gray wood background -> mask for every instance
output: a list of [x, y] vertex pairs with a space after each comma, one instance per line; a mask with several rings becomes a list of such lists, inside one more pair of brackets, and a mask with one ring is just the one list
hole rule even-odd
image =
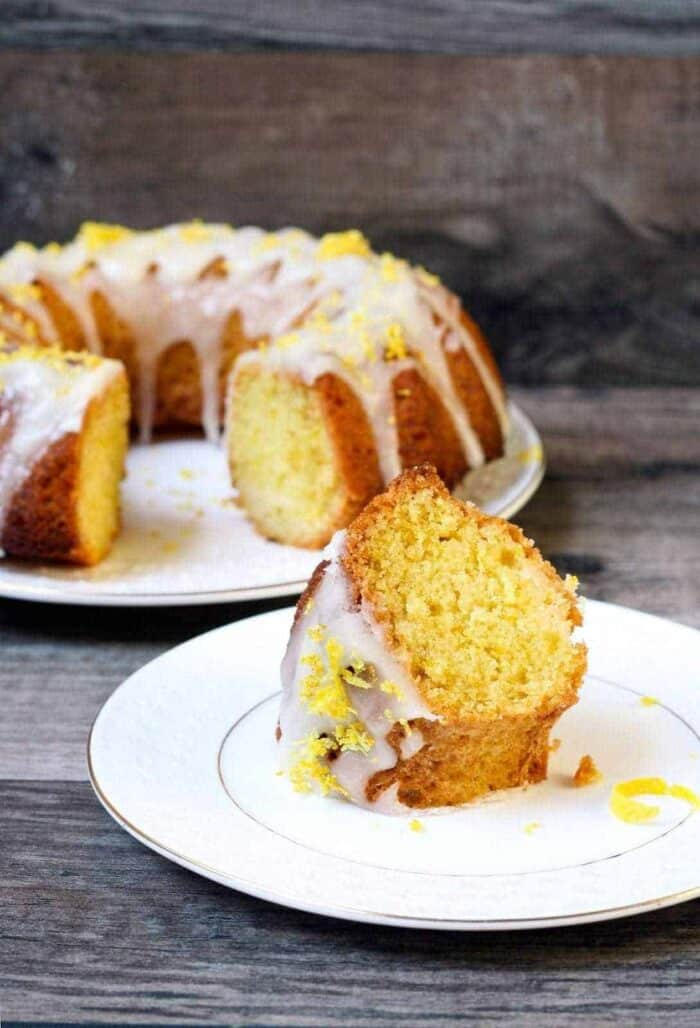
[[144, 226], [196, 216], [272, 226], [297, 223], [316, 232], [355, 224], [366, 231], [378, 248], [390, 248], [437, 271], [464, 299], [486, 329], [510, 382], [621, 385], [700, 385], [700, 175], [698, 169], [700, 58], [590, 57], [461, 57], [360, 54], [98, 54], [64, 50], [52, 52], [0, 51], [0, 248], [22, 237], [39, 242], [67, 238], [86, 217]]
[[[405, 1028], [467, 1024], [528, 1028], [613, 1025], [695, 1028], [700, 1004], [700, 901], [631, 919], [552, 931], [468, 934], [424, 932], [349, 924], [286, 910], [220, 887], [178, 868], [132, 841], [100, 808], [86, 780], [85, 747], [90, 723], [112, 690], [139, 666], [186, 638], [276, 604], [145, 611], [64, 608], [0, 600], [0, 701], [0, 1001], [4, 1024], [45, 1022], [273, 1026], [398, 1026]], [[700, 546], [696, 545], [700, 504], [700, 390], [590, 390], [552, 387], [516, 390], [516, 397], [542, 430], [550, 471], [538, 494], [516, 519], [561, 569], [579, 573], [584, 595], [640, 607], [700, 627]]]
[[515, 52], [685, 54], [700, 50], [700, 3], [696, 0], [477, 0], [279, 0], [259, 0], [253, 3], [236, 0], [53, 0], [48, 4], [31, 0], [4, 0], [0, 44], [47, 48], [79, 45], [150, 50], [202, 47], [223, 49], [334, 48], [369, 50], [404, 50], [437, 53], [511, 53]]
[[[22, 237], [38, 242], [69, 237], [83, 219], [115, 220], [139, 227], [196, 216], [269, 226], [296, 223], [317, 232], [357, 224], [379, 248], [390, 248], [439, 272], [460, 293], [487, 331], [516, 396], [543, 433], [549, 472], [539, 492], [517, 519], [560, 569], [579, 574], [585, 595], [631, 605], [700, 627], [700, 170], [700, 3], [689, 0], [411, 0], [261, 0], [256, 4], [217, 0], [4, 0], [0, 7], [0, 250]], [[90, 723], [109, 694], [131, 671], [186, 638], [277, 603], [144, 612], [58, 608], [0, 600], [0, 1010], [5, 1023], [415, 1026], [462, 1024], [518, 1026], [668, 1025], [696, 1028], [700, 998], [699, 902], [632, 919], [548, 932], [462, 935], [412, 932], [346, 924], [289, 911], [231, 892], [176, 868], [131, 840], [101, 811], [86, 781], [85, 745]]]

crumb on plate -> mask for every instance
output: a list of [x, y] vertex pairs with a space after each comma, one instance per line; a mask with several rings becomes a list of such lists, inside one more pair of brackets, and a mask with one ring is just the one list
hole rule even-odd
[[596, 784], [602, 780], [603, 777], [590, 754], [582, 756], [573, 777], [573, 782], [576, 787], [584, 787], [588, 785]]

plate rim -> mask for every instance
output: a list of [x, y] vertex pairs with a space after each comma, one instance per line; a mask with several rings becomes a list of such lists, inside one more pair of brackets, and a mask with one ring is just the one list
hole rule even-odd
[[[308, 579], [298, 579], [267, 585], [215, 590], [203, 590], [195, 592], [163, 592], [101, 593], [79, 592], [74, 594], [66, 591], [67, 581], [48, 578], [42, 585], [36, 582], [37, 573], [26, 583], [4, 581], [0, 562], [0, 598], [61, 605], [127, 608], [219, 605], [229, 603], [238, 603], [299, 595], [305, 588]], [[509, 400], [509, 412], [520, 419], [528, 433], [532, 435], [532, 445], [539, 445], [539, 458], [531, 463], [532, 471], [519, 494], [500, 509], [496, 516], [508, 519], [525, 506], [539, 489], [546, 471], [546, 458], [540, 433], [532, 420], [519, 404]]]
[[[160, 842], [133, 823], [113, 804], [100, 784], [93, 762], [93, 739], [97, 724], [116, 692], [134, 677], [165, 656], [206, 637], [225, 632], [236, 624], [278, 616], [285, 612], [292, 612], [294, 608], [290, 606], [253, 615], [199, 634], [175, 646], [144, 664], [120, 683], [101, 706], [92, 723], [86, 744], [86, 758], [89, 781], [100, 804], [118, 825], [142, 845], [186, 870], [226, 887], [286, 908], [357, 923], [426, 930], [457, 931], [497, 931], [542, 929], [592, 923], [634, 916], [700, 898], [700, 880], [696, 886], [640, 901], [607, 908], [562, 915], [546, 915], [534, 918], [456, 919], [410, 916], [341, 905], [325, 906], [302, 896], [293, 898], [272, 888], [236, 875], [224, 873], [196, 859], [191, 858]], [[634, 608], [598, 600], [586, 600], [587, 604], [648, 618], [700, 635], [700, 629]]]

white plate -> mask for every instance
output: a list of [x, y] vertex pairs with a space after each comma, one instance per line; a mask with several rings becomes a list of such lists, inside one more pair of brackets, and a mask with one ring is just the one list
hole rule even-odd
[[[202, 440], [179, 440], [132, 447], [128, 457], [128, 474], [123, 487], [123, 530], [110, 556], [94, 569], [70, 568], [7, 560], [0, 561], [0, 596], [60, 603], [120, 606], [164, 606], [229, 602], [300, 593], [318, 561], [318, 552], [271, 543], [255, 532], [235, 502], [223, 451]], [[544, 470], [542, 447], [534, 426], [520, 409], [511, 404], [511, 429], [506, 448], [506, 457], [468, 475], [460, 489], [488, 512], [508, 517], [523, 506], [539, 486]]]
[[[137, 672], [114, 693], [95, 720], [88, 748], [91, 780], [101, 802], [122, 827], [158, 853], [204, 876], [241, 891], [299, 909], [365, 922], [449, 929], [512, 929], [602, 920], [669, 905], [700, 894], [700, 819], [681, 801], [661, 799], [662, 812], [654, 824], [632, 825], [616, 820], [607, 807], [613, 782], [653, 774], [698, 790], [700, 786], [700, 632], [627, 609], [589, 601], [586, 607], [586, 635], [590, 648], [590, 669], [579, 704], [566, 713], [554, 731], [563, 744], [552, 757], [549, 781], [525, 790], [509, 790], [479, 804], [433, 815], [418, 814], [424, 831], [412, 831], [409, 818], [382, 816], [334, 799], [298, 795], [277, 771], [274, 735], [278, 700], [278, 669], [291, 621], [291, 609], [272, 612], [218, 629], [176, 648]], [[600, 785], [574, 789], [570, 779], [583, 753], [591, 753], [605, 776]], [[640, 702], [646, 693], [660, 700], [652, 707]]]

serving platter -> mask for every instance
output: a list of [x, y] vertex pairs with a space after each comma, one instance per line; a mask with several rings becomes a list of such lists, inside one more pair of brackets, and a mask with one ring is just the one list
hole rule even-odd
[[[359, 921], [412, 927], [469, 930], [543, 927], [608, 919], [670, 905], [700, 895], [700, 817], [682, 800], [654, 797], [661, 813], [647, 824], [631, 824], [614, 817], [608, 800], [615, 782], [654, 775], [696, 791], [700, 789], [700, 693], [696, 676], [700, 663], [700, 632], [629, 609], [591, 601], [586, 604], [584, 634], [589, 646], [590, 665], [579, 703], [564, 715], [553, 732], [562, 744], [552, 753], [549, 780], [536, 786], [499, 793], [488, 800], [455, 810], [409, 816], [383, 816], [332, 798], [298, 795], [278, 769], [274, 730], [279, 700], [279, 667], [292, 619], [291, 607], [237, 622], [187, 642], [142, 668], [114, 692], [97, 717], [87, 746], [90, 776], [100, 802], [125, 830], [167, 859], [239, 891], [302, 910]], [[582, 754], [591, 754], [604, 776], [600, 783], [577, 789], [571, 780]]]
[[[278, 544], [266, 540], [255, 531], [237, 504], [222, 449], [201, 439], [169, 439], [130, 448], [122, 496], [123, 529], [110, 555], [96, 567], [85, 569], [0, 559], [0, 596], [57, 603], [108, 606], [165, 606], [220, 603], [300, 594], [318, 561], [318, 552]], [[527, 502], [541, 482], [545, 466], [541, 441], [531, 421], [517, 406], [510, 404], [511, 425], [505, 457], [467, 475], [457, 493], [480, 504], [487, 512], [509, 517]]]

